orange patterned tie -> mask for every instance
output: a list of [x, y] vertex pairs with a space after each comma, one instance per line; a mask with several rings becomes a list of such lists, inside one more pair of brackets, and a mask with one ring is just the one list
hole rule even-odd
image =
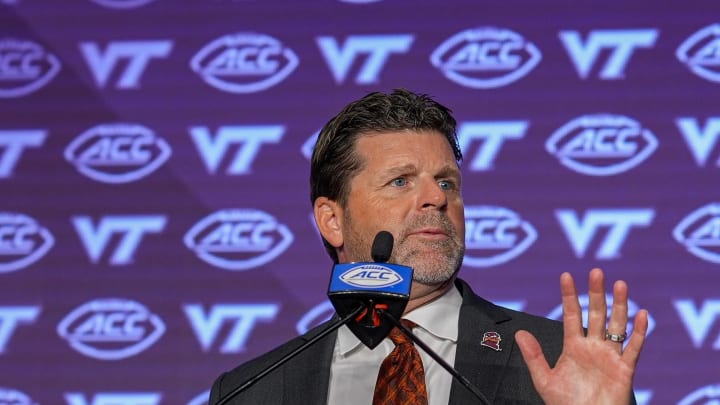
[[[420, 356], [412, 341], [396, 327], [390, 333], [389, 337], [396, 345], [393, 351], [384, 359], [379, 372], [373, 399], [373, 405], [428, 405], [424, 371]], [[416, 326], [413, 322], [403, 319], [402, 324], [410, 329]]]

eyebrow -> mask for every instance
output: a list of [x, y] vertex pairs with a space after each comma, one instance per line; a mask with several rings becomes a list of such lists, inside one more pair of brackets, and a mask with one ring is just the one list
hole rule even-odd
[[436, 178], [439, 177], [455, 177], [460, 178], [461, 176], [461, 172], [458, 167], [449, 165], [446, 165], [437, 173]]
[[400, 175], [417, 171], [416, 165], [412, 164], [406, 164], [404, 165], [391, 167], [381, 172], [381, 175], [389, 177], [392, 177]]
[[[392, 177], [402, 175], [402, 174], [413, 173], [417, 171], [417, 167], [413, 164], [406, 164], [404, 165], [391, 167], [381, 172], [382, 176]], [[455, 167], [450, 165], [446, 165], [439, 170], [435, 175], [435, 178], [450, 177], [454, 177], [461, 178], [461, 173], [458, 167]]]

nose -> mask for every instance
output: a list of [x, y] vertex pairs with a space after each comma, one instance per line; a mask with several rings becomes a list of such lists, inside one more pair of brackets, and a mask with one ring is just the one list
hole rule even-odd
[[421, 182], [421, 186], [419, 192], [419, 209], [423, 210], [426, 209], [443, 209], [447, 206], [448, 202], [446, 193], [434, 178], [432, 179], [428, 179]]

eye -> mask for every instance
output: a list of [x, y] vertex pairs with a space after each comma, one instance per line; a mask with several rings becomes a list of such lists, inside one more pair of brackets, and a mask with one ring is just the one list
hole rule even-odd
[[403, 177], [398, 177], [400, 178], [393, 179], [391, 183], [393, 186], [400, 187], [405, 187], [403, 186], [407, 185], [407, 179]]
[[442, 190], [451, 190], [455, 189], [455, 185], [453, 182], [446, 180], [442, 180], [438, 182], [438, 184]]

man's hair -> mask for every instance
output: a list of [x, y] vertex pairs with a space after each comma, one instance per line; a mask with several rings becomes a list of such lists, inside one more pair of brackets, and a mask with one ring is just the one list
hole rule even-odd
[[[362, 169], [364, 163], [356, 153], [356, 143], [358, 138], [364, 135], [411, 130], [416, 131], [434, 131], [443, 134], [447, 140], [458, 162], [462, 160], [462, 154], [458, 144], [456, 132], [456, 122], [449, 109], [435, 101], [426, 94], [417, 94], [405, 89], [395, 89], [391, 94], [373, 92], [351, 103], [327, 123], [320, 132], [314, 148], [311, 160], [310, 187], [311, 205], [319, 197], [323, 196], [338, 203], [342, 208], [346, 208], [350, 191], [350, 183], [355, 174]], [[325, 248], [335, 263], [339, 261], [334, 248], [323, 238]]]

